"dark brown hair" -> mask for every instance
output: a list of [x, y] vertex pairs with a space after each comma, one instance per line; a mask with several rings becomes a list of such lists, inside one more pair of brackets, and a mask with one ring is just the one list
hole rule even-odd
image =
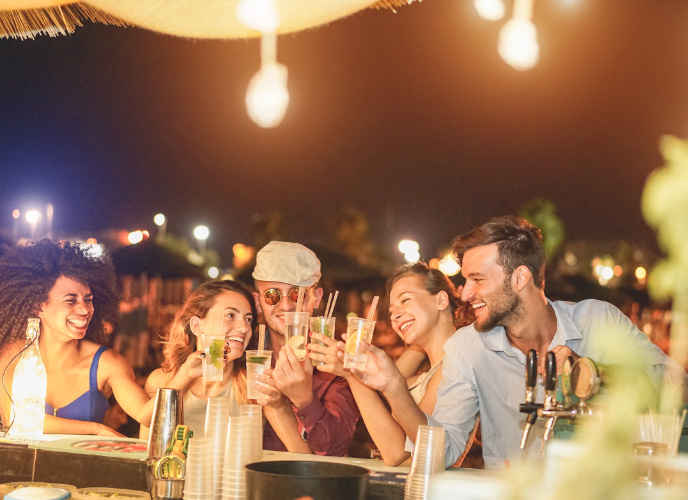
[[526, 221], [513, 216], [505, 216], [498, 218], [493, 218], [488, 222], [455, 239], [452, 244], [452, 252], [457, 262], [462, 263], [465, 252], [473, 248], [496, 243], [499, 251], [498, 262], [509, 278], [520, 265], [525, 265], [531, 272], [535, 286], [540, 289], [544, 287], [545, 264], [546, 260], [540, 231], [537, 227]]
[[389, 295], [395, 283], [407, 276], [417, 276], [421, 279], [424, 289], [434, 296], [443, 291], [447, 293], [449, 302], [449, 309], [456, 327], [460, 328], [474, 322], [474, 315], [470, 305], [461, 301], [460, 296], [451, 280], [443, 273], [437, 269], [430, 268], [428, 265], [422, 262], [417, 262], [398, 267], [389, 277], [386, 284], [387, 294]]

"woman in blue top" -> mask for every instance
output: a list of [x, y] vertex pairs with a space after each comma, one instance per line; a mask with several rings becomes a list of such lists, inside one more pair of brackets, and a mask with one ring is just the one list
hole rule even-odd
[[[8, 249], [0, 258], [0, 372], [5, 372], [4, 388], [0, 388], [0, 414], [5, 431], [10, 426], [12, 377], [16, 363], [15, 355], [24, 347], [27, 322], [30, 317], [40, 317], [39, 345], [47, 376], [45, 433], [91, 434], [115, 436], [121, 435], [101, 423], [108, 406], [108, 398], [113, 394], [122, 408], [140, 423], [149, 426], [154, 403], [135, 379], [132, 368], [121, 355], [100, 345], [104, 335], [104, 323], [113, 321], [116, 316], [118, 303], [114, 268], [108, 259], [94, 256], [81, 244], [57, 243], [44, 239]], [[192, 357], [172, 385], [186, 383], [187, 379], [200, 376], [200, 358]]]

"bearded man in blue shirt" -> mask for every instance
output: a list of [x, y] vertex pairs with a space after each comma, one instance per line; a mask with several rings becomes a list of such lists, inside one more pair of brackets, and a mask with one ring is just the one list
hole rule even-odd
[[[457, 331], [445, 344], [442, 380], [437, 393], [437, 402], [432, 415], [422, 413], [410, 397], [404, 381], [388, 358], [377, 348], [369, 346], [370, 357], [365, 372], [354, 372], [365, 383], [383, 393], [408, 436], [415, 437], [418, 425], [442, 425], [446, 431], [446, 466], [451, 466], [464, 451], [477, 414], [481, 419], [484, 459], [486, 468], [498, 468], [525, 453], [539, 453], [543, 428], [533, 429], [525, 450], [519, 448], [525, 421], [518, 408], [524, 397], [526, 354], [533, 348], [543, 362], [547, 351], [555, 352], [558, 375], [567, 357], [573, 358], [588, 357], [597, 363], [611, 365], [622, 362], [630, 351], [641, 361], [642, 371], [657, 392], [665, 381], [685, 390], [687, 378], [685, 370], [657, 347], [615, 306], [602, 301], [586, 300], [576, 303], [549, 301], [544, 292], [545, 257], [540, 229], [511, 215], [492, 220], [455, 239], [452, 250], [466, 280], [461, 299], [472, 304], [477, 319], [474, 323]], [[536, 402], [544, 401], [544, 388], [538, 383]]]

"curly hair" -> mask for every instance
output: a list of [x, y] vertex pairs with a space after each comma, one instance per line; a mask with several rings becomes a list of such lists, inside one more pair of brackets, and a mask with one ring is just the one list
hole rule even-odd
[[[190, 322], [193, 317], [204, 318], [208, 313], [218, 296], [225, 292], [234, 292], [244, 296], [249, 303], [252, 315], [251, 329], [255, 331], [258, 316], [253, 296], [244, 286], [237, 282], [230, 280], [218, 280], [204, 283], [198, 286], [189, 296], [177, 313], [163, 342], [163, 355], [162, 370], [166, 373], [176, 373], [190, 354], [196, 350], [196, 337], [191, 330]], [[232, 374], [234, 393], [239, 401], [248, 402], [246, 394], [246, 364], [245, 355], [234, 361], [234, 369]]]
[[475, 319], [473, 311], [469, 304], [462, 301], [454, 285], [446, 275], [437, 269], [430, 268], [426, 263], [420, 262], [403, 265], [394, 270], [388, 279], [386, 284], [387, 294], [389, 295], [395, 283], [407, 276], [418, 276], [422, 281], [424, 287], [432, 296], [436, 295], [441, 291], [447, 292], [449, 303], [449, 310], [452, 316], [455, 327], [458, 328], [471, 324]]
[[24, 337], [28, 319], [35, 316], [39, 307], [48, 300], [49, 293], [60, 276], [72, 279], [90, 288], [93, 295], [94, 313], [84, 338], [99, 343], [104, 342], [104, 322], [114, 324], [117, 317], [119, 299], [116, 284], [116, 276], [113, 264], [107, 256], [97, 257], [90, 253], [88, 247], [81, 243], [55, 242], [49, 239], [40, 239], [0, 250], [0, 349], [12, 342]]

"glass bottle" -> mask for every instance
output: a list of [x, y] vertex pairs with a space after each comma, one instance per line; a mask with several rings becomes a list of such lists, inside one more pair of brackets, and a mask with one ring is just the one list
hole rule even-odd
[[13, 421], [9, 434], [14, 437], [35, 437], [43, 434], [45, 411], [45, 402], [47, 386], [47, 376], [45, 367], [41, 357], [38, 340], [40, 335], [40, 318], [29, 318], [26, 333], [26, 346], [20, 357], [14, 372], [12, 385], [13, 415]]

